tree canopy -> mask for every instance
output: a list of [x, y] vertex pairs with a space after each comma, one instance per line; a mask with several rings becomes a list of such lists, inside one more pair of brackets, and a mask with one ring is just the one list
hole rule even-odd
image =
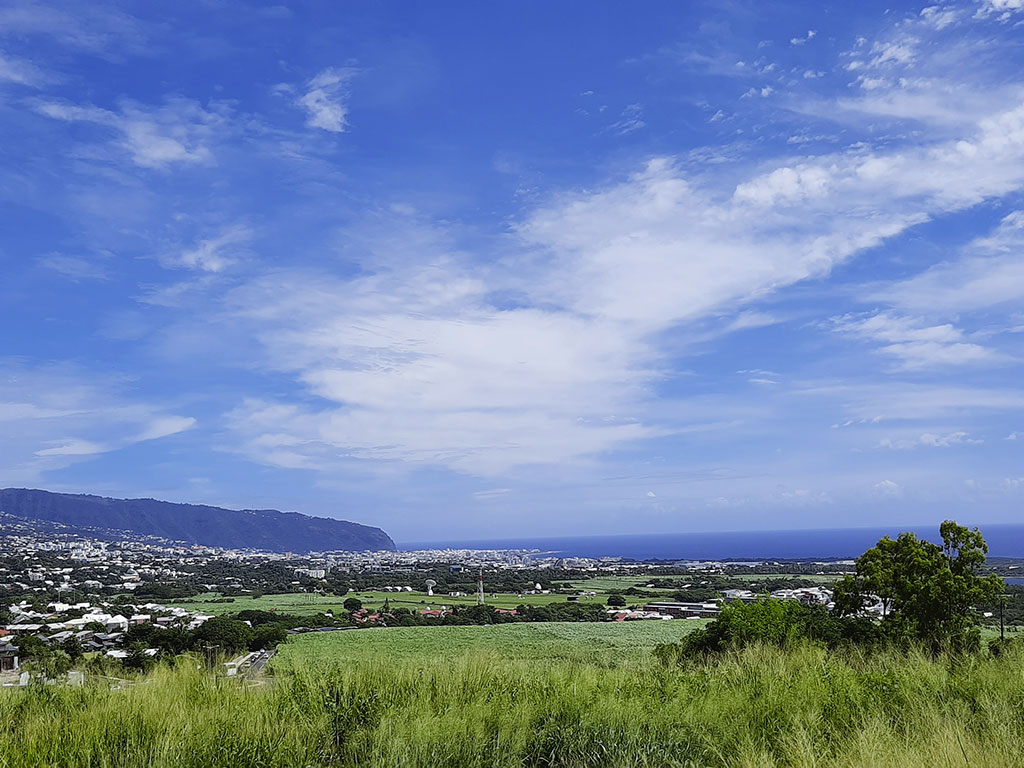
[[894, 540], [886, 536], [857, 559], [855, 574], [846, 576], [836, 583], [834, 593], [835, 611], [841, 615], [857, 615], [872, 603], [880, 601], [884, 627], [894, 637], [902, 636], [924, 642], [934, 648], [966, 649], [978, 643], [976, 605], [992, 601], [1003, 587], [1003, 581], [997, 577], [980, 575], [989, 549], [978, 528], [970, 529], [948, 520], [940, 525], [941, 546], [919, 538], [912, 533], [902, 533]]

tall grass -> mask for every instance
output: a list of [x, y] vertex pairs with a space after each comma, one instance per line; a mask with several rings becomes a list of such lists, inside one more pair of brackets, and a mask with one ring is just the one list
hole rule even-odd
[[710, 664], [683, 668], [659, 666], [649, 657], [612, 665], [596, 665], [578, 659], [518, 660], [490, 652], [466, 654], [452, 661], [383, 659], [342, 666], [293, 662], [270, 683], [260, 687], [213, 676], [186, 662], [157, 670], [133, 686], [119, 691], [97, 681], [80, 688], [45, 687], [0, 693], [0, 766], [136, 767], [147, 766], [458, 766], [757, 766], [921, 766], [1024, 766], [1024, 654], [1016, 650], [1001, 658], [970, 659], [955, 663], [913, 654], [831, 654], [807, 645], [788, 649], [748, 648]]

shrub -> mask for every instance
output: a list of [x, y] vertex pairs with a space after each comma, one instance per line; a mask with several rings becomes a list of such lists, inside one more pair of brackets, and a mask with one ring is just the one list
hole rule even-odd
[[254, 651], [258, 651], [275, 647], [287, 638], [287, 633], [284, 627], [280, 624], [264, 624], [255, 629], [252, 639], [249, 645], [249, 650]]
[[784, 647], [795, 641], [808, 641], [831, 648], [854, 645], [875, 646], [886, 640], [880, 627], [867, 619], [836, 617], [821, 606], [806, 606], [796, 601], [763, 598], [753, 603], [736, 602], [726, 606], [719, 617], [706, 627], [689, 634], [676, 644], [658, 647], [654, 653], [662, 662], [681, 661], [703, 657], [756, 644]]

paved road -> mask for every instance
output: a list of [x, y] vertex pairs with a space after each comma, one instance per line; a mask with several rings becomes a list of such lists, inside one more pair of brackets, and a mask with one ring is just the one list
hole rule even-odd
[[276, 650], [266, 650], [259, 653], [250, 666], [249, 675], [257, 674], [263, 671], [270, 659], [276, 654]]

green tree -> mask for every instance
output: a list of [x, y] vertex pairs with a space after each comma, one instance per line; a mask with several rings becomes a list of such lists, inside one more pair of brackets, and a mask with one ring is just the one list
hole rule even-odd
[[22, 658], [29, 659], [40, 658], [48, 655], [50, 648], [43, 639], [35, 635], [27, 635], [19, 638], [17, 642], [19, 653]]
[[73, 666], [72, 660], [67, 653], [61, 650], [53, 650], [44, 657], [38, 659], [38, 670], [48, 679], [55, 679], [66, 674]]
[[72, 663], [77, 663], [84, 655], [84, 651], [80, 642], [76, 637], [73, 636], [68, 638], [61, 644], [61, 648], [69, 657]]
[[989, 549], [980, 532], [946, 520], [940, 527], [941, 546], [918, 538], [912, 533], [902, 533], [895, 540], [885, 537], [856, 560], [856, 575], [849, 575], [836, 584], [834, 595], [835, 611], [841, 615], [857, 615], [875, 597], [881, 600], [884, 625], [892, 635], [909, 635], [935, 649], [969, 650], [979, 647], [978, 618], [973, 606], [993, 600], [1004, 585], [998, 576], [980, 576]]
[[122, 662], [124, 667], [142, 672], [149, 670], [155, 664], [155, 660], [150, 654], [146, 653], [146, 647], [144, 643], [140, 642], [133, 642], [128, 647], [128, 655]]
[[345, 610], [351, 613], [355, 612], [361, 609], [363, 604], [359, 599], [352, 597], [353, 598], [348, 598], [343, 602], [343, 606]]
[[249, 647], [249, 651], [258, 651], [275, 647], [287, 638], [287, 633], [285, 627], [280, 624], [264, 624], [254, 629], [253, 638], [250, 642]]
[[606, 604], [612, 607], [622, 607], [626, 605], [626, 600], [624, 596], [620, 594], [613, 594], [608, 597]]
[[247, 649], [253, 637], [253, 630], [244, 622], [224, 617], [214, 617], [204, 622], [193, 634], [193, 643], [194, 647], [202, 648], [210, 645], [217, 646], [226, 651], [235, 651]]

